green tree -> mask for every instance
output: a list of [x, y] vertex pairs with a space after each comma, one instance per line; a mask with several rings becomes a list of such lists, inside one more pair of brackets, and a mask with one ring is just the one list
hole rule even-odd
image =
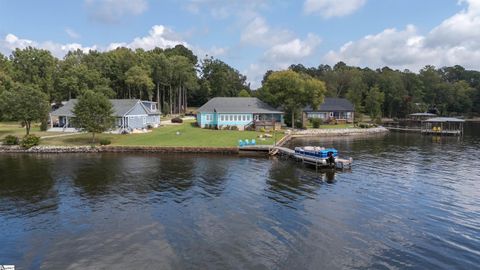
[[243, 89], [238, 93], [238, 97], [250, 97], [250, 95], [248, 91], [244, 89]]
[[[169, 60], [164, 53], [162, 49], [156, 48], [150, 52], [150, 56], [149, 61], [152, 68], [152, 78], [155, 84], [156, 88], [156, 98], [158, 105], [159, 110], [162, 111], [162, 106], [165, 101], [165, 97], [166, 87], [170, 85], [172, 78], [172, 74], [173, 72], [171, 64]], [[160, 93], [160, 88], [163, 90]]]
[[171, 62], [172, 68], [174, 70], [173, 75], [173, 80], [172, 85], [175, 87], [176, 93], [171, 93], [172, 99], [177, 101], [172, 103], [171, 104], [171, 109], [178, 113], [186, 112], [188, 104], [187, 100], [188, 94], [188, 90], [193, 90], [198, 88], [198, 82], [196, 74], [195, 66], [186, 56], [176, 55], [169, 58]]
[[45, 120], [50, 108], [47, 95], [38, 89], [31, 85], [17, 85], [14, 89], [3, 92], [0, 96], [0, 109], [2, 112], [4, 118], [11, 120], [22, 121], [26, 129], [26, 135], [30, 134], [32, 122]]
[[133, 90], [137, 91], [138, 95], [133, 95], [142, 100], [142, 96], [146, 96], [150, 100], [152, 100], [152, 90], [154, 87], [154, 83], [153, 83], [148, 70], [140, 66], [137, 65], [130, 68], [125, 74], [125, 82], [128, 87], [129, 91], [129, 98], [132, 98], [132, 94], [131, 91]]
[[367, 94], [365, 100], [365, 106], [368, 113], [372, 120], [378, 120], [381, 116], [382, 109], [381, 107], [384, 101], [385, 97], [384, 93], [381, 92], [378, 86], [371, 87]]
[[74, 122], [79, 128], [92, 133], [92, 143], [95, 143], [95, 134], [107, 131], [114, 126], [113, 107], [110, 101], [103, 94], [88, 90], [87, 89], [79, 98], [73, 109], [73, 114], [75, 115]]
[[49, 51], [30, 47], [23, 49], [14, 49], [10, 58], [12, 65], [13, 79], [17, 82], [24, 84], [31, 84], [36, 86], [50, 97], [53, 91], [54, 81], [54, 73], [57, 60]]
[[305, 106], [310, 105], [315, 108], [323, 102], [323, 97], [326, 90], [324, 83], [305, 74], [301, 75], [294, 71], [290, 70], [286, 70], [284, 71], [278, 71], [270, 74], [262, 87], [262, 90], [269, 94], [264, 94], [272, 98], [271, 102], [273, 106], [281, 106], [291, 115], [292, 127], [293, 129], [295, 126], [295, 113], [300, 110]]
[[242, 75], [239, 71], [231, 67], [223, 61], [210, 57], [203, 60], [200, 70], [201, 74], [201, 81], [208, 81], [210, 88], [209, 94], [211, 95], [207, 98], [218, 97], [237, 97], [243, 89], [250, 93], [250, 88], [246, 81], [246, 76]]

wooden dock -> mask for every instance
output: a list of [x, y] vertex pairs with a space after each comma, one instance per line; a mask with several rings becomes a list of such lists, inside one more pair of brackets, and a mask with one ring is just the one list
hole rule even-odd
[[[326, 162], [324, 158], [317, 158], [300, 155], [296, 154], [294, 150], [286, 147], [269, 145], [256, 145], [252, 146], [244, 146], [239, 148], [240, 152], [255, 153], [267, 153], [272, 156], [276, 155], [280, 155], [289, 157], [306, 164], [310, 165], [315, 166], [316, 169], [321, 168], [331, 168]], [[340, 170], [347, 169], [351, 169], [353, 161], [350, 157], [350, 159], [335, 158], [335, 168]]]
[[421, 133], [421, 128], [417, 128], [403, 127], [394, 127], [386, 126], [384, 127], [391, 131], [408, 132], [417, 133]]

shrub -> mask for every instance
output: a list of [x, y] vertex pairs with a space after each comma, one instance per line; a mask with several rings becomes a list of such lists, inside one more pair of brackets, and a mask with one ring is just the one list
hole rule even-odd
[[183, 121], [180, 117], [176, 117], [170, 120], [172, 121], [170, 122], [175, 123], [183, 123]]
[[149, 130], [153, 129], [153, 126], [149, 124], [147, 126], [148, 131]]
[[31, 134], [29, 135], [24, 136], [20, 143], [22, 147], [27, 148], [27, 149], [32, 147], [38, 145], [40, 141], [40, 137]]
[[48, 123], [47, 120], [43, 120], [41, 123], [40, 128], [41, 131], [47, 131], [48, 127]]
[[231, 130], [238, 130], [238, 127], [236, 126], [231, 126]]
[[261, 129], [260, 127], [260, 132], [262, 132], [262, 133], [266, 132], [265, 128], [263, 126]]
[[310, 121], [312, 125], [313, 128], [319, 128], [320, 126], [323, 122], [323, 120], [319, 118], [311, 118]]
[[358, 127], [363, 128], [368, 128], [377, 127], [377, 126], [376, 124], [366, 123], [360, 123], [359, 122]]
[[223, 127], [223, 130], [230, 130], [230, 126], [228, 125], [227, 125]]
[[3, 139], [3, 143], [6, 145], [18, 145], [19, 141], [18, 137], [17, 137], [13, 135], [8, 135]]
[[107, 138], [102, 138], [102, 140], [101, 138], [99, 142], [100, 144], [101, 145], [109, 145], [111, 144], [111, 140]]

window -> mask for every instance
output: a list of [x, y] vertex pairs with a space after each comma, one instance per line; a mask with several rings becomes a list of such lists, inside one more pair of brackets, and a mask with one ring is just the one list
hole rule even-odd
[[238, 120], [238, 116], [236, 115], [234, 115], [234, 121], [237, 121]]
[[246, 116], [244, 114], [242, 117], [243, 122], [244, 121], [246, 121]]
[[220, 117], [221, 122], [222, 121], [224, 121], [224, 116], [222, 114]]
[[248, 122], [249, 120], [250, 122], [250, 115], [248, 115], [246, 117]]
[[146, 118], [144, 115], [143, 120], [143, 124], [146, 125], [146, 121], [147, 123]]
[[209, 114], [207, 114], [206, 117], [206, 121], [211, 121], [212, 120], [212, 116]]
[[233, 115], [230, 115], [229, 117], [230, 121], [233, 121]]

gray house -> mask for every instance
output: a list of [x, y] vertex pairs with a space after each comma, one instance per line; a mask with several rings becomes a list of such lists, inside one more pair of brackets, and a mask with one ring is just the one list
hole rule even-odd
[[309, 106], [305, 107], [303, 111], [303, 125], [306, 126], [308, 120], [312, 118], [319, 118], [326, 122], [334, 120], [338, 123], [353, 123], [354, 119], [354, 113], [355, 109], [353, 104], [348, 100], [344, 98], [325, 98], [324, 103], [320, 105], [317, 109], [313, 109]]
[[[135, 99], [110, 99], [114, 111], [113, 115], [115, 118], [115, 128], [119, 131], [131, 131], [135, 129], [140, 129], [147, 128], [148, 126], [156, 128], [160, 125], [160, 115], [155, 102], [147, 101], [143, 101]], [[72, 131], [77, 130], [72, 120], [75, 116], [73, 113], [73, 109], [78, 100], [76, 99], [72, 99], [68, 101], [61, 107], [50, 113], [51, 130], [56, 130], [60, 129], [64, 131]]]

